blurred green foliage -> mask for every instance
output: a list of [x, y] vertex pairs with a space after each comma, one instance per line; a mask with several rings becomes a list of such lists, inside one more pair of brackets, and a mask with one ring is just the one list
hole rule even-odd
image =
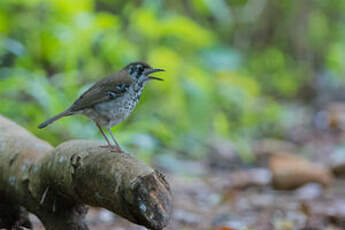
[[283, 104], [297, 101], [304, 102], [314, 95], [316, 77], [322, 73], [327, 73], [326, 80], [336, 78], [338, 83], [344, 84], [345, 63], [345, 1], [302, 0], [286, 1], [264, 0], [196, 0], [190, 1], [176, 0], [138, 1], [88, 0], [0, 0], [0, 113], [16, 121], [40, 137], [56, 144], [71, 138], [101, 138], [94, 124], [81, 116], [63, 119], [43, 130], [38, 130], [37, 125], [49, 117], [65, 109], [85, 90], [94, 82], [121, 68], [132, 61], [145, 60], [153, 66], [168, 70], [160, 74], [166, 81], [162, 83], [154, 82], [147, 87], [140, 103], [128, 120], [114, 129], [120, 143], [134, 151], [141, 152], [145, 158], [157, 152], [179, 152], [201, 157], [206, 150], [205, 144], [213, 138], [231, 139], [244, 153], [250, 140], [263, 136], [281, 136], [282, 114], [288, 108]]

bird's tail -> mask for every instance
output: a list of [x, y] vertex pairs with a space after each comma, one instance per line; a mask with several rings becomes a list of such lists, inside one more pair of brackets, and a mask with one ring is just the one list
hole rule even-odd
[[63, 117], [68, 116], [73, 114], [67, 110], [67, 111], [62, 112], [47, 120], [39, 125], [38, 128], [40, 128], [40, 129], [45, 127], [57, 120]]

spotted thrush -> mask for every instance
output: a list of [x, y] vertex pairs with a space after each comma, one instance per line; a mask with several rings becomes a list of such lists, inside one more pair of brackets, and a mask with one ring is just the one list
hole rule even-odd
[[[125, 120], [133, 110], [140, 98], [145, 84], [151, 80], [164, 80], [157, 77], [149, 76], [150, 74], [161, 71], [165, 71], [162, 69], [155, 69], [143, 62], [135, 62], [129, 64], [121, 70], [97, 82], [85, 92], [67, 109], [51, 118], [39, 125], [39, 128], [43, 128], [57, 120], [63, 117], [79, 114], [85, 115], [94, 121], [110, 147], [114, 148], [117, 151], [123, 152], [115, 138], [110, 128]], [[110, 134], [115, 145], [112, 145], [104, 132], [102, 127], [106, 128]]]

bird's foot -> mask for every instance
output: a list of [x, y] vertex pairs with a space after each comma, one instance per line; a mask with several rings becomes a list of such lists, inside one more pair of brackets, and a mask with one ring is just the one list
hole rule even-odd
[[125, 153], [125, 151], [119, 146], [113, 145], [112, 148], [112, 150], [110, 151], [114, 152]]
[[112, 153], [113, 152], [125, 153], [123, 149], [119, 146], [113, 145], [103, 145], [99, 147], [104, 148], [110, 148]]

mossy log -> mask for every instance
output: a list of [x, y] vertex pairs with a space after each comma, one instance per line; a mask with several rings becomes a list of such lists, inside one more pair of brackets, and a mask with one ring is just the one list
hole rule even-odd
[[88, 228], [84, 220], [87, 210], [86, 205], [103, 207], [137, 224], [142, 225], [150, 229], [163, 229], [168, 223], [171, 215], [172, 205], [170, 188], [164, 176], [128, 154], [116, 152], [109, 148], [102, 147], [98, 142], [82, 140], [76, 140], [65, 142], [54, 148], [48, 143], [37, 138], [26, 130], [8, 119], [0, 116], [0, 228], [16, 229], [21, 225], [30, 228], [30, 223], [27, 217], [27, 211], [31, 212], [37, 216], [48, 230], [73, 230], [78, 229], [83, 230]]

